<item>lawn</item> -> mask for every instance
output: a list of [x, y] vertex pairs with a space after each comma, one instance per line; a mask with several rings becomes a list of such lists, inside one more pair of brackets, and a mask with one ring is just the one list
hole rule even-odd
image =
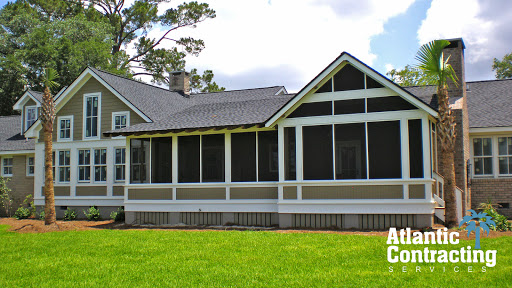
[[[481, 273], [481, 264], [407, 264], [407, 272], [401, 272], [402, 266], [394, 264], [394, 272], [389, 272], [389, 264], [386, 259], [386, 237], [375, 236], [305, 233], [285, 233], [254, 231], [187, 231], [165, 230], [99, 230], [56, 232], [36, 234], [21, 234], [7, 231], [8, 226], [0, 226], [0, 287], [209, 287], [235, 286], [284, 287], [292, 286], [309, 287], [409, 287], [414, 286], [437, 287], [504, 287], [512, 285], [512, 237], [485, 238], [481, 241], [483, 249], [498, 249], [497, 265]], [[436, 249], [456, 249], [453, 245], [438, 245]], [[462, 241], [458, 247], [473, 245], [474, 241]], [[460, 272], [454, 272], [454, 266], [459, 266]], [[416, 266], [420, 266], [421, 272], [415, 272]], [[473, 266], [473, 272], [468, 272], [468, 266]], [[429, 267], [435, 267], [434, 272], [430, 272]], [[428, 245], [433, 250], [435, 245]]]

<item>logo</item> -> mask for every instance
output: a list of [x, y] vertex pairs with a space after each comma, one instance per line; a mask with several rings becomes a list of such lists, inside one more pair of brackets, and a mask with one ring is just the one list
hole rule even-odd
[[[490, 231], [489, 225], [492, 225], [496, 227], [496, 223], [493, 221], [491, 216], [487, 216], [486, 212], [477, 213], [473, 210], [467, 210], [472, 214], [463, 217], [462, 221], [460, 223], [459, 227], [462, 227], [463, 224], [467, 224], [466, 228], [464, 229], [468, 231], [468, 237], [473, 230], [475, 233], [475, 244], [474, 249], [481, 249], [480, 240], [480, 228], [488, 233], [486, 234], [489, 235]], [[478, 222], [479, 226], [476, 225]], [[481, 221], [484, 220], [486, 221]]]

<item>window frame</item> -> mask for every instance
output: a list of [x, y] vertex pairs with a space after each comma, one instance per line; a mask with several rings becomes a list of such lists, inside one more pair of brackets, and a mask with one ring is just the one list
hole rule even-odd
[[[33, 177], [35, 173], [35, 156], [28, 156], [27, 154], [26, 159], [26, 176]], [[32, 159], [32, 165], [30, 165], [30, 159]], [[32, 173], [30, 173], [30, 167], [32, 167]]]
[[[509, 139], [512, 139], [512, 136], [509, 136], [501, 135], [496, 137], [497, 139], [496, 143], [497, 149], [497, 153], [496, 157], [497, 165], [498, 167], [496, 173], [497, 171], [498, 176], [504, 177], [508, 177], [512, 176], [512, 169], [510, 169], [510, 165], [509, 162], [512, 161], [512, 154], [508, 152], [508, 143]], [[500, 158], [508, 158], [507, 162], [508, 166], [509, 173], [505, 174], [501, 173], [500, 168]], [[505, 138], [507, 142], [507, 154], [500, 154], [499, 147], [499, 142], [500, 138]]]
[[[77, 160], [78, 161], [77, 166], [77, 182], [80, 183], [91, 183], [92, 178], [91, 177], [92, 166], [91, 155], [91, 148], [87, 148], [85, 149], [78, 149], [77, 151], [78, 155]], [[89, 164], [79, 164], [80, 162], [80, 151], [89, 151]], [[89, 180], [80, 180], [80, 168], [82, 167], [88, 167], [89, 169]]]
[[[83, 117], [82, 122], [83, 127], [82, 134], [82, 139], [85, 140], [99, 140], [101, 137], [101, 111], [102, 113], [101, 106], [101, 99], [102, 97], [101, 92], [97, 92], [93, 93], [88, 93], [84, 94], [83, 99], [83, 109], [82, 113]], [[90, 117], [95, 117], [93, 116], [87, 116], [87, 98], [94, 98], [92, 97], [96, 97], [98, 98], [98, 102], [97, 121], [97, 135], [95, 136], [85, 136], [87, 135], [86, 128], [87, 118]], [[91, 133], [92, 135], [92, 130]]]
[[[13, 175], [14, 159], [12, 156], [9, 156], [5, 157], [1, 157], [1, 173], [3, 177], [12, 177]], [[5, 165], [5, 161], [6, 159], [10, 159], [12, 160], [10, 165]], [[11, 169], [11, 173], [3, 173], [5, 172], [4, 169], [10, 167]]]
[[[57, 141], [60, 142], [68, 142], [73, 141], [73, 132], [74, 116], [72, 115], [68, 115], [70, 116], [59, 116], [57, 119]], [[69, 120], [70, 122], [70, 137], [68, 138], [61, 138], [61, 121], [63, 121], [64, 120]]]
[[[495, 139], [498, 139], [494, 136], [482, 135], [478, 136], [472, 137], [470, 139], [471, 162], [472, 166], [471, 173], [472, 178], [484, 178], [495, 177], [498, 173], [496, 170], [496, 159], [497, 159], [495, 154]], [[491, 155], [477, 156], [475, 156], [474, 145], [474, 140], [476, 139], [490, 139], [491, 143]], [[490, 158], [492, 161], [491, 166], [492, 170], [492, 174], [476, 174], [475, 171], [476, 168], [475, 161], [476, 158]]]
[[[59, 150], [54, 154], [56, 154], [58, 159], [55, 162], [58, 164], [54, 166], [57, 168], [55, 171], [58, 171], [58, 183], [65, 183], [67, 184], [71, 182], [71, 150]], [[63, 153], [69, 152], [69, 164], [67, 165], [62, 165], [60, 162], [60, 154], [61, 152], [65, 152]], [[63, 181], [60, 176], [61, 176], [60, 169], [62, 168], [68, 168], [69, 170], [69, 176], [70, 180], [68, 181]], [[54, 172], [54, 179], [56, 178]]]
[[[114, 147], [113, 159], [114, 171], [114, 182], [125, 182], [126, 180], [126, 152], [127, 148], [125, 147]], [[117, 156], [117, 150], [124, 150], [124, 163], [117, 163], [116, 154]], [[118, 180], [116, 170], [117, 172], [117, 166], [123, 166], [123, 171], [124, 173], [123, 178], [122, 180]]]
[[[108, 181], [108, 159], [107, 161], [108, 155], [108, 149], [105, 147], [96, 147], [91, 149], [91, 156], [92, 160], [91, 161], [92, 169], [91, 174], [92, 182], [95, 183], [107, 183]], [[96, 180], [96, 175], [95, 171], [96, 167], [105, 167], [105, 179], [104, 181], [100, 180]], [[104, 163], [97, 164], [96, 161], [96, 157], [95, 153], [97, 150], [102, 151], [100, 150], [105, 150], [105, 163], [103, 164]]]
[[[118, 112], [112, 112], [112, 130], [120, 129], [131, 126], [130, 125], [130, 112], [128, 111], [120, 111]], [[125, 116], [126, 118], [126, 126], [124, 127], [118, 128], [114, 128], [116, 127], [115, 120], [115, 118], [118, 116]]]
[[[24, 113], [24, 131], [26, 131], [37, 121], [38, 117], [37, 113], [38, 111], [38, 106], [36, 105], [31, 105], [29, 106], [25, 106]], [[30, 125], [28, 125], [28, 114], [29, 116], [28, 110], [31, 109], [35, 109], [35, 117], [34, 122]]]

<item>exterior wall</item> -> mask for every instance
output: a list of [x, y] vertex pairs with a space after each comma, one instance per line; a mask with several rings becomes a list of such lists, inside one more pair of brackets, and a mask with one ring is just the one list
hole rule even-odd
[[[90, 78], [69, 100], [58, 112], [54, 126], [53, 137], [54, 141], [56, 141], [58, 132], [57, 125], [57, 120], [59, 116], [73, 116], [73, 141], [79, 141], [83, 139], [83, 103], [84, 99], [83, 95], [89, 93], [101, 93], [101, 126], [98, 132], [102, 139], [110, 139], [110, 137], [106, 137], [101, 133], [112, 130], [112, 113], [117, 112], [130, 111], [130, 125], [134, 125], [140, 123], [144, 123], [145, 121], [112, 93], [104, 86], [94, 78]], [[43, 142], [43, 132], [41, 129], [39, 137], [39, 142]]]
[[[2, 155], [0, 159], [6, 157], [13, 157], [13, 177], [5, 177], [11, 179], [6, 185], [13, 191], [11, 191], [13, 198], [13, 203], [11, 208], [12, 214], [20, 206], [27, 195], [34, 195], [34, 176], [27, 176], [27, 168], [26, 164], [28, 155]], [[0, 209], [0, 214], [3, 215], [4, 211], [3, 209]], [[30, 156], [34, 156], [32, 153]]]
[[512, 178], [500, 178], [496, 179], [492, 178], [483, 179], [473, 178], [471, 187], [472, 195], [472, 205], [473, 209], [478, 208], [480, 203], [484, 203], [490, 201], [495, 204], [502, 203], [508, 203], [510, 208], [499, 208], [498, 212], [512, 219]]

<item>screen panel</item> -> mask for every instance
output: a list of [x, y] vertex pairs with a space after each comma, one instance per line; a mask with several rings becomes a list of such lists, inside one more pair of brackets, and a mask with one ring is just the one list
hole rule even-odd
[[256, 181], [256, 135], [255, 131], [250, 133], [235, 133], [231, 134], [231, 177], [232, 182], [249, 182]]

